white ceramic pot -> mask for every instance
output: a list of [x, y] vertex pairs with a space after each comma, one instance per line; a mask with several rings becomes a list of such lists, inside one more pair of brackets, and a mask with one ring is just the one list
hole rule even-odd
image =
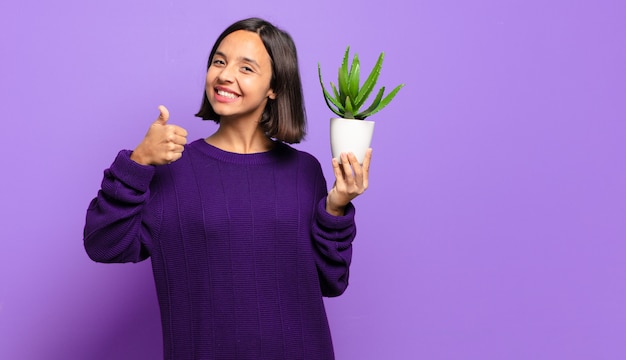
[[330, 136], [332, 157], [339, 159], [342, 152], [353, 152], [362, 165], [366, 150], [370, 147], [373, 135], [374, 127], [374, 122], [366, 120], [347, 119], [339, 118], [330, 118]]

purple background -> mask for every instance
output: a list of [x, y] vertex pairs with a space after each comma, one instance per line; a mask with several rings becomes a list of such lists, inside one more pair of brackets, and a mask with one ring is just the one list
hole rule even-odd
[[393, 103], [370, 120], [377, 120], [370, 190], [356, 201], [358, 230], [350, 286], [342, 297], [326, 300], [338, 359], [626, 359], [626, 5], [622, 0], [574, 1], [429, 0], [419, 1], [248, 1], [229, 2], [144, 0], [61, 1], [5, 0], [0, 5], [2, 147], [0, 189], [0, 359], [158, 359], [161, 355], [160, 325], [149, 263], [110, 265], [91, 263], [81, 246], [85, 209], [99, 187], [102, 174], [120, 148], [134, 148], [158, 113], [157, 104], [168, 105], [173, 123], [186, 127], [192, 139], [208, 136], [216, 127], [193, 117], [201, 101], [206, 58], [215, 38], [227, 25], [243, 17], [259, 15], [290, 31], [298, 46], [309, 122], [309, 139], [298, 147], [317, 156], [331, 182], [327, 110], [316, 78], [318, 60], [330, 82], [348, 43], [360, 55], [364, 69], [370, 69], [379, 51], [387, 52], [380, 85], [407, 84]]

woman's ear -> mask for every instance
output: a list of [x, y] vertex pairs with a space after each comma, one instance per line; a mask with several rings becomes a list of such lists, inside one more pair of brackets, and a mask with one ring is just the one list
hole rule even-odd
[[276, 95], [272, 89], [270, 89], [268, 93], [268, 98], [274, 100], [276, 99]]

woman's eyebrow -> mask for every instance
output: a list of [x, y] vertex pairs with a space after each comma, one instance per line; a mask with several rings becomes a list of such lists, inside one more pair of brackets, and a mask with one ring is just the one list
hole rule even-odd
[[254, 65], [259, 68], [260, 68], [260, 65], [254, 59], [246, 57], [240, 57], [240, 60], [242, 60], [248, 63], [250, 63]]
[[[261, 67], [260, 66], [257, 61], [251, 58], [245, 57], [246, 56], [242, 56], [238, 58], [238, 60], [242, 60], [245, 62], [251, 63], [257, 67]], [[215, 56], [220, 56], [226, 58], [228, 57], [223, 53], [219, 51], [216, 51], [214, 55]]]

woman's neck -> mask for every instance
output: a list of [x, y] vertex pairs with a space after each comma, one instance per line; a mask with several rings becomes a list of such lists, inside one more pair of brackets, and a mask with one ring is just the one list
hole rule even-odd
[[273, 142], [258, 125], [253, 127], [234, 122], [221, 120], [218, 130], [212, 135], [205, 139], [207, 143], [225, 151], [242, 154], [257, 153], [269, 151], [273, 146]]

